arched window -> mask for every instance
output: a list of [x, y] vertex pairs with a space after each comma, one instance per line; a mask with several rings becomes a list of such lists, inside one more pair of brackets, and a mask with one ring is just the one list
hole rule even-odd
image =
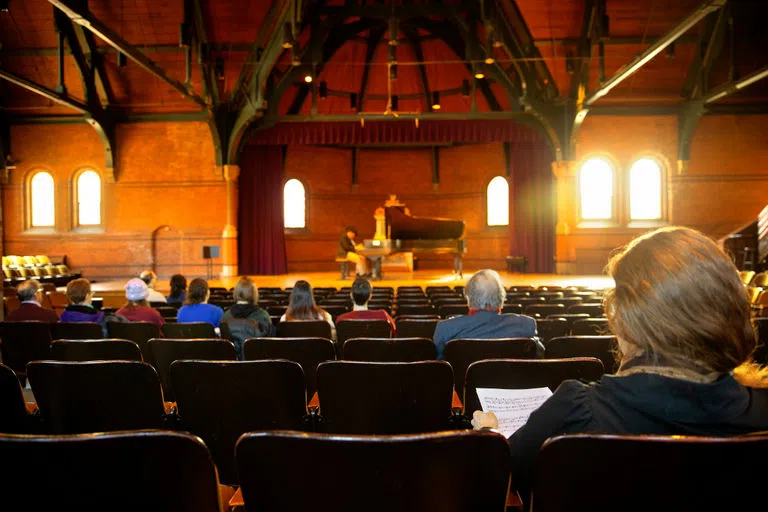
[[31, 227], [51, 227], [55, 226], [54, 181], [51, 174], [44, 171], [40, 171], [33, 175], [30, 181], [30, 195]]
[[500, 176], [495, 176], [488, 185], [486, 194], [487, 208], [487, 226], [505, 226], [509, 225], [509, 185], [506, 179]]
[[88, 170], [79, 174], [76, 181], [77, 201], [77, 225], [82, 226], [97, 226], [101, 224], [101, 179], [98, 173], [92, 170]]
[[580, 211], [582, 220], [610, 220], [614, 218], [614, 169], [608, 161], [602, 158], [592, 158], [583, 163], [579, 172], [580, 194]]
[[301, 229], [306, 227], [306, 197], [305, 188], [301, 181], [297, 179], [289, 179], [284, 186], [284, 227], [287, 229]]
[[662, 218], [662, 169], [656, 160], [649, 158], [641, 158], [632, 165], [629, 174], [630, 220], [656, 220]]

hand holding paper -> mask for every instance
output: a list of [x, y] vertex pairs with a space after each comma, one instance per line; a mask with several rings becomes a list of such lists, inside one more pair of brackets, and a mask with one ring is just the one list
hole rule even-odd
[[531, 413], [552, 395], [552, 391], [546, 387], [541, 388], [517, 389], [476, 388], [479, 400], [484, 412], [494, 412], [498, 420], [498, 427], [504, 436], [508, 437], [524, 425]]

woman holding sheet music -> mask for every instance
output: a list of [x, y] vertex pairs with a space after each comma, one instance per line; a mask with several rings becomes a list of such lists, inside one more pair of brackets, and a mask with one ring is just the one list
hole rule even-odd
[[[607, 269], [616, 286], [606, 294], [604, 305], [609, 322], [618, 339], [620, 367], [615, 375], [605, 375], [597, 382], [564, 381], [550, 398], [531, 414], [527, 422], [509, 437], [513, 460], [512, 484], [526, 503], [529, 498], [536, 455], [545, 440], [558, 434], [588, 432], [639, 434], [735, 435], [768, 429], [768, 388], [768, 371], [749, 361], [757, 342], [750, 321], [750, 305], [736, 269], [729, 257], [708, 237], [689, 228], [665, 227], [637, 238], [610, 260]], [[497, 428], [494, 414], [476, 411], [473, 420], [474, 428]]]

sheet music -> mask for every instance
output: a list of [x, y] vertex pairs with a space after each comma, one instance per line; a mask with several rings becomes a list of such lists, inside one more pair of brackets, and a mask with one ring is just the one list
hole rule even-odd
[[554, 393], [547, 387], [540, 388], [520, 389], [476, 388], [478, 397], [484, 412], [494, 412], [499, 420], [499, 429], [505, 437], [509, 437], [525, 423], [532, 412], [536, 409]]

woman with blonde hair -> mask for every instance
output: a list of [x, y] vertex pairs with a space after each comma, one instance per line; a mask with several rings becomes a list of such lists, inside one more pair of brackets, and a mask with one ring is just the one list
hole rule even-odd
[[[531, 414], [527, 422], [509, 438], [513, 461], [512, 482], [525, 500], [528, 496], [536, 456], [545, 439], [559, 434], [589, 432], [674, 435], [731, 435], [768, 430], [768, 392], [765, 372], [749, 360], [757, 342], [750, 320], [750, 306], [737, 270], [729, 257], [709, 238], [697, 231], [681, 227], [665, 227], [639, 237], [610, 259], [607, 269], [616, 286], [607, 292], [604, 306], [609, 323], [618, 340], [620, 368], [615, 375], [605, 375], [597, 382], [564, 381], [550, 398]], [[477, 411], [472, 421], [476, 428], [496, 428], [494, 415]]]

